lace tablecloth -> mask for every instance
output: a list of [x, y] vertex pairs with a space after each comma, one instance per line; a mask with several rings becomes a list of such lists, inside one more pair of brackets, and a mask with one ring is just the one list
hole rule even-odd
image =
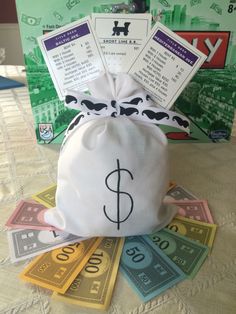
[[[192, 314], [229, 314], [236, 313], [236, 186], [236, 144], [170, 144], [171, 179], [175, 181], [202, 199], [207, 199], [215, 221], [218, 225], [217, 233], [212, 252], [194, 279], [184, 281], [147, 303], [143, 303], [128, 285], [123, 277], [119, 272], [111, 304], [107, 313], [120, 314], [162, 313], [169, 314], [187, 313]], [[34, 134], [33, 123], [27, 88], [19, 88], [0, 91], [0, 229], [0, 313], [17, 313], [42, 314], [51, 313], [55, 314], [66, 313], [97, 313], [97, 311], [66, 304], [50, 298], [50, 292], [35, 286], [20, 281], [18, 275], [28, 262], [22, 262], [15, 264], [10, 263], [5, 222], [15, 207], [18, 200], [28, 198], [33, 194], [56, 182], [57, 162], [59, 151], [59, 145], [37, 145]], [[10, 67], [1, 67], [0, 74], [23, 81], [25, 80], [22, 68]]]

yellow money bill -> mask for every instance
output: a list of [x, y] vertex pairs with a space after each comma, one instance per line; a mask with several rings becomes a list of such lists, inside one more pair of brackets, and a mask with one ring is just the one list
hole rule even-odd
[[203, 222], [187, 218], [180, 216], [177, 215], [167, 227], [167, 228], [171, 230], [179, 233], [193, 240], [195, 240], [209, 247], [212, 247], [215, 236], [217, 225]]
[[55, 201], [55, 195], [57, 186], [58, 185], [54, 184], [39, 192], [33, 195], [32, 196], [33, 199], [40, 203], [44, 205], [48, 208], [51, 208], [56, 206]]
[[52, 297], [66, 302], [92, 308], [105, 310], [109, 307], [118, 270], [121, 255], [124, 242], [124, 238], [115, 238], [105, 237], [102, 241], [95, 252], [92, 255], [83, 269], [73, 282], [65, 294], [54, 293]]
[[88, 260], [102, 240], [102, 238], [92, 238], [87, 240], [68, 245], [63, 247], [46, 253], [41, 255], [32, 261], [27, 267], [20, 275], [20, 278], [26, 281], [57, 292], [65, 293], [71, 284], [78, 274], [84, 267]]

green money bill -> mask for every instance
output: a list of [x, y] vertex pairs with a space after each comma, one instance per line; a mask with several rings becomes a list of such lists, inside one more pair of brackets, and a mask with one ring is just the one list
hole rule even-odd
[[222, 9], [218, 4], [214, 3], [209, 7], [214, 10], [217, 14], [222, 15]]
[[124, 242], [124, 238], [119, 238], [105, 237], [96, 250], [89, 259], [87, 263], [79, 275], [78, 275], [69, 288], [64, 294], [54, 293], [53, 296], [57, 299], [70, 303], [87, 307], [105, 310], [107, 309], [110, 303], [116, 279], [121, 254]]
[[208, 255], [209, 249], [208, 247], [181, 235], [168, 229], [163, 229], [159, 231], [150, 235], [149, 236], [153, 243], [157, 245], [188, 277], [192, 279], [196, 274]]
[[209, 247], [212, 247], [215, 236], [217, 225], [198, 221], [180, 216], [175, 216], [173, 220], [171, 222], [167, 227], [169, 229], [175, 232], [177, 232], [189, 238]]
[[159, 247], [155, 245], [151, 239], [147, 236], [137, 236], [135, 237], [128, 237], [126, 238], [121, 259], [120, 269], [132, 287], [145, 302], [148, 301], [176, 284], [180, 281], [186, 278], [186, 276], [162, 251]]
[[35, 26], [40, 25], [41, 19], [42, 18], [37, 18], [26, 15], [27, 14], [22, 14], [21, 21], [26, 24], [31, 26]]

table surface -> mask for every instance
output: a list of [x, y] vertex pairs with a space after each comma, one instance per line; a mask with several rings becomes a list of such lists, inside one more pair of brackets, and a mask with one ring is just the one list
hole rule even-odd
[[[185, 280], [147, 303], [143, 303], [128, 285], [123, 276], [119, 272], [110, 307], [106, 313], [119, 314], [163, 313], [200, 314], [229, 314], [236, 313], [236, 248], [236, 144], [189, 144], [175, 144], [169, 145], [171, 179], [175, 181], [193, 193], [200, 199], [207, 199], [213, 216], [218, 228], [212, 251], [197, 275], [193, 280]], [[45, 313], [98, 313], [98, 311], [70, 305], [51, 299], [50, 292], [36, 286], [24, 283], [17, 277], [23, 268], [27, 265], [28, 261], [15, 264], [10, 262], [7, 238], [7, 229], [4, 225], [19, 200], [29, 198], [33, 194], [56, 182], [57, 164], [59, 152], [59, 145], [40, 145], [36, 144], [31, 111], [27, 87], [0, 91], [0, 284], [0, 313], [28, 313], [32, 314]], [[25, 75], [20, 67], [6, 66], [0, 68], [0, 75], [4, 75], [25, 82]]]

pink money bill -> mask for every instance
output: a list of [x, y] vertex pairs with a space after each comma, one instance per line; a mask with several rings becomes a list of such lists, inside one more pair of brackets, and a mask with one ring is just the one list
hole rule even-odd
[[49, 209], [44, 206], [45, 205], [40, 204], [33, 200], [28, 201], [24, 201], [22, 200], [17, 206], [16, 208], [6, 223], [6, 226], [15, 229], [23, 229], [44, 230], [55, 231], [60, 229], [58, 229], [46, 223], [43, 218], [44, 217], [44, 213]]
[[214, 223], [208, 204], [206, 200], [173, 200], [169, 201], [168, 199], [167, 203], [175, 204], [178, 208], [178, 214], [184, 217], [213, 224], [215, 224]]

